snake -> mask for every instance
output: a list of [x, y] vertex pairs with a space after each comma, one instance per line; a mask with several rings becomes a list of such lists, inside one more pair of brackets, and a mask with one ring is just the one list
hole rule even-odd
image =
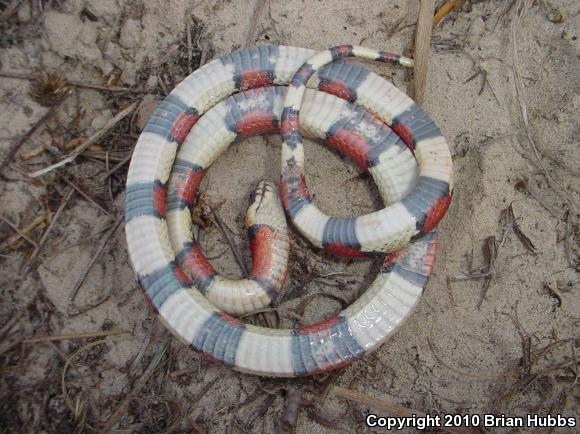
[[[129, 257], [144, 293], [168, 328], [196, 351], [209, 359], [239, 371], [264, 376], [291, 377], [321, 373], [352, 363], [378, 347], [397, 329], [419, 300], [433, 268], [437, 243], [436, 227], [449, 205], [453, 188], [451, 159], [446, 141], [430, 118], [406, 95], [381, 77], [340, 57], [363, 57], [410, 67], [410, 59], [361, 47], [341, 46], [319, 53], [304, 48], [280, 46], [261, 46], [231, 53], [212, 61], [195, 71], [175, 88], [159, 106], [143, 130], [135, 147], [128, 172], [125, 205], [125, 228]], [[363, 295], [343, 311], [320, 323], [293, 329], [271, 329], [247, 324], [218, 308], [204, 294], [203, 282], [184, 271], [178, 243], [172, 243], [168, 223], [175, 208], [190, 209], [204, 173], [219, 154], [204, 142], [201, 147], [208, 150], [206, 161], [182, 158], [183, 152], [202, 130], [213, 131], [222, 150], [238, 139], [258, 133], [280, 132], [283, 139], [280, 187], [283, 206], [293, 225], [314, 245], [340, 256], [364, 256], [388, 252], [378, 275]], [[314, 206], [305, 181], [302, 136], [310, 118], [318, 127], [310, 127], [310, 135], [321, 138], [346, 154], [373, 176], [387, 205], [384, 209], [364, 216], [342, 219], [325, 216]], [[259, 88], [276, 88], [272, 96], [284, 91], [283, 98], [273, 98], [280, 113], [274, 110], [268, 117], [245, 111], [234, 102], [252, 101], [260, 95]], [[387, 161], [414, 154], [418, 173], [398, 183], [384, 180]], [[274, 184], [264, 181], [259, 184], [253, 196], [255, 207], [275, 192]], [[187, 179], [186, 188], [175, 194], [167, 192], [174, 165], [183, 172], [176, 178]], [[331, 93], [342, 100], [338, 118], [331, 116], [326, 104], [314, 103], [333, 96], [321, 92]], [[188, 240], [191, 256], [203, 255], [192, 238]], [[205, 118], [211, 126], [211, 112], [219, 122], [211, 128], [202, 128]], [[206, 272], [206, 281], [216, 276]], [[395, 179], [399, 165], [393, 164]], [[243, 115], [236, 123], [234, 113]], [[229, 106], [230, 119], [224, 115]]]

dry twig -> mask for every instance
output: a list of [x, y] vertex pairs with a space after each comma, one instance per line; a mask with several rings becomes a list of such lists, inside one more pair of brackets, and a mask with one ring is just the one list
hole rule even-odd
[[98, 337], [105, 337], [128, 333], [127, 331], [121, 330], [109, 330], [111, 331], [93, 332], [82, 333], [72, 334], [56, 335], [50, 336], [42, 336], [23, 339], [21, 342], [24, 343], [33, 343], [58, 341], [67, 340], [71, 340], [86, 339]]
[[130, 402], [136, 398], [157, 368], [172, 338], [168, 336], [159, 345], [149, 365], [139, 380], [135, 384], [130, 393], [124, 398], [115, 411], [110, 417], [101, 432], [104, 433], [109, 433], [119, 422], [122, 417], [125, 413]]
[[132, 156], [132, 152], [130, 152], [130, 153], [104, 174], [98, 179], [102, 182], [106, 180], [106, 179], [116, 172], [128, 162], [129, 162]]
[[73, 161], [87, 149], [91, 145], [95, 143], [105, 134], [129, 114], [138, 106], [138, 102], [135, 102], [120, 112], [114, 117], [106, 123], [104, 127], [89, 137], [83, 144], [79, 146], [65, 158], [58, 162], [41, 170], [34, 172], [29, 175], [34, 178], [45, 174], [53, 170], [63, 166]]
[[464, 1], [465, 0], [448, 0], [437, 12], [434, 16], [432, 22], [432, 27], [435, 28], [440, 21], [451, 12], [460, 8]]
[[123, 216], [121, 215], [111, 227], [102, 239], [100, 244], [97, 250], [81, 274], [72, 291], [70, 299], [71, 303], [73, 302], [82, 284], [86, 278], [92, 267], [104, 249], [106, 245], [112, 236], [123, 221]]
[[[42, 215], [40, 216], [36, 216], [33, 221], [19, 231], [25, 234], [28, 234], [46, 221], [46, 216]], [[11, 236], [0, 245], [0, 251], [4, 250], [16, 243], [21, 237], [20, 233], [17, 233]]]
[[75, 190], [82, 196], [94, 205], [106, 215], [112, 219], [112, 215], [101, 205], [95, 200], [92, 198], [79, 187], [71, 181], [69, 179], [65, 179], [65, 182]]
[[551, 288], [547, 282], [544, 282], [542, 288], [543, 286], [543, 289], [549, 296], [555, 300], [555, 302], [552, 307], [552, 312], [553, 312], [562, 305], [562, 299], [558, 293], [553, 289]]
[[552, 176], [541, 156], [534, 138], [533, 137], [529, 120], [524, 87], [521, 78], [519, 68], [519, 59], [517, 47], [517, 33], [521, 18], [531, 2], [528, 0], [517, 0], [514, 16], [512, 20], [511, 28], [512, 64], [515, 88], [520, 108], [521, 115], [528, 141], [540, 166], [545, 178], [554, 191], [563, 201], [567, 203], [572, 210], [575, 210], [575, 207], [571, 200], [564, 194], [564, 190], [559, 183]]
[[[100, 85], [80, 82], [72, 80], [64, 80], [66, 85], [74, 87], [84, 88], [94, 90], [105, 91], [119, 93], [126, 93], [143, 94], [150, 92], [146, 89], [134, 89], [125, 87]], [[32, 81], [36, 80], [36, 76], [21, 73], [13, 72], [0, 72], [0, 77]]]
[[580, 265], [575, 257], [572, 247], [572, 216], [569, 208], [565, 213], [565, 227], [564, 244], [567, 261], [572, 268], [577, 271], [580, 271]]
[[26, 235], [26, 233], [21, 230], [14, 224], [4, 217], [0, 216], [0, 219], [3, 221], [8, 225], [21, 237], [33, 246], [33, 247], [38, 248], [38, 246], [36, 242]]
[[71, 412], [73, 413], [75, 420], [83, 425], [88, 426], [93, 431], [97, 430], [84, 422], [84, 407], [79, 398], [77, 398], [75, 407], [71, 402], [66, 385], [66, 374], [69, 367], [77, 356], [84, 351], [102, 344], [106, 342], [103, 340], [99, 340], [83, 346], [75, 351], [71, 356], [66, 359], [61, 378], [61, 386], [65, 402]]
[[240, 269], [243, 274], [243, 277], [246, 277], [250, 274], [236, 246], [231, 238], [229, 234], [228, 229], [225, 224], [219, 216], [217, 210], [218, 207], [211, 207], [211, 211], [217, 224], [225, 238], [233, 254]]
[[502, 236], [501, 246], [507, 237], [509, 230], [513, 230], [516, 235], [524, 247], [530, 252], [536, 256], [536, 248], [532, 242], [523, 232], [517, 223], [517, 220], [514, 214], [513, 208], [513, 204], [511, 202], [508, 207], [502, 211], [500, 219], [504, 224], [504, 233]]
[[28, 268], [32, 263], [39, 253], [42, 247], [46, 241], [56, 222], [60, 216], [63, 210], [66, 206], [72, 197], [75, 191], [72, 187], [67, 194], [63, 199], [58, 209], [53, 217], [50, 222], [48, 227], [38, 243], [38, 246], [34, 250], [27, 263]]
[[434, 10], [434, 0], [421, 0], [417, 25], [417, 31], [415, 40], [414, 63], [414, 98], [419, 105], [423, 104], [425, 93], [427, 80], [428, 64], [432, 27], [432, 22]]
[[486, 298], [487, 292], [489, 288], [495, 269], [495, 264], [497, 257], [498, 250], [496, 244], [495, 236], [491, 236], [486, 239], [484, 246], [484, 250], [488, 263], [487, 275], [485, 278], [484, 283], [482, 288], [481, 297], [477, 307], [479, 309]]
[[14, 156], [19, 150], [22, 146], [37, 130], [57, 113], [58, 109], [68, 98], [71, 94], [70, 90], [54, 105], [48, 109], [44, 115], [31, 127], [29, 131], [22, 136], [9, 150], [5, 157], [0, 163], [0, 176], [2, 172], [12, 160]]
[[250, 23], [248, 31], [244, 43], [243, 48], [247, 48], [253, 45], [253, 40], [256, 33], [257, 23], [260, 18], [262, 12], [265, 8], [266, 0], [255, 0], [255, 5], [254, 10], [250, 19]]

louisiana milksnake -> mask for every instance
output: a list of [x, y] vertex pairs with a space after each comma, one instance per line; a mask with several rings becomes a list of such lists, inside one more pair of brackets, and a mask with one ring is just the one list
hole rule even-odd
[[[288, 377], [318, 373], [349, 364], [380, 345], [409, 314], [426, 285], [434, 263], [437, 236], [433, 230], [449, 206], [452, 190], [452, 165], [448, 145], [430, 118], [405, 94], [379, 76], [339, 57], [352, 56], [411, 66], [412, 60], [360, 47], [342, 46], [318, 53], [300, 47], [262, 46], [226, 55], [203, 66], [178, 85], [157, 109], [139, 137], [130, 165], [126, 195], [126, 231], [129, 255], [142, 287], [168, 328], [206, 357], [240, 371], [263, 375]], [[259, 184], [247, 215], [253, 251], [253, 268], [249, 279], [234, 282], [217, 275], [191, 235], [189, 214], [205, 172], [231, 142], [253, 135], [278, 132], [283, 137], [280, 187], [283, 205], [294, 226], [313, 244], [341, 257], [388, 253], [378, 276], [365, 293], [345, 310], [324, 322], [292, 330], [271, 329], [248, 325], [226, 313], [240, 314], [267, 304], [276, 296], [284, 281], [288, 246], [283, 234], [285, 221], [274, 194], [275, 186], [266, 180]], [[305, 182], [303, 145], [300, 132], [323, 140], [373, 175], [387, 208], [355, 219], [326, 217], [313, 205]], [[245, 303], [240, 295], [249, 291], [255, 296]]]

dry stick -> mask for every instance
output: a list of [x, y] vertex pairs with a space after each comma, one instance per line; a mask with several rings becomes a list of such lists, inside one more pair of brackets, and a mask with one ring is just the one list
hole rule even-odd
[[71, 310], [67, 310], [67, 314], [69, 318], [80, 315], [99, 306], [109, 299], [113, 291], [112, 288], [110, 291], [91, 304], [82, 307], [77, 309], [76, 311]]
[[188, 50], [187, 55], [188, 53], [188, 63], [187, 63], [189, 75], [193, 72], [192, 69], [192, 46], [191, 29], [191, 25], [188, 20], [186, 24], [186, 33]]
[[71, 94], [70, 90], [54, 105], [48, 109], [46, 113], [31, 127], [29, 131], [20, 138], [9, 150], [7, 154], [0, 164], [0, 174], [11, 161], [18, 151], [22, 146], [38, 129], [41, 126], [45, 123], [55, 115], [58, 109], [68, 98]]
[[[108, 190], [110, 198], [111, 203], [114, 202], [114, 198], [113, 196], [111, 179], [109, 178], [107, 178], [107, 182]], [[105, 167], [108, 173], [109, 169], [110, 171], [109, 160], [109, 151], [106, 151], [105, 156]]]
[[541, 156], [532, 134], [530, 125], [525, 97], [525, 92], [520, 75], [519, 68], [517, 46], [516, 41], [518, 29], [521, 17], [524, 13], [527, 7], [527, 3], [523, 0], [518, 0], [516, 6], [511, 26], [512, 66], [516, 91], [523, 123], [525, 128], [526, 136], [543, 173], [546, 179], [556, 194], [569, 205], [571, 209], [576, 212], [573, 202], [564, 194], [564, 188], [552, 177]]
[[430, 338], [428, 338], [427, 342], [431, 352], [436, 360], [438, 362], [447, 369], [461, 376], [471, 378], [477, 381], [495, 381], [501, 379], [502, 377], [501, 375], [495, 376], [490, 375], [486, 376], [475, 374], [457, 369], [451, 366], [441, 359], [441, 358], [436, 351], [432, 343]]
[[141, 377], [137, 382], [129, 394], [123, 400], [115, 412], [111, 416], [102, 430], [101, 433], [107, 433], [111, 432], [113, 428], [119, 421], [124, 414], [129, 404], [141, 391], [157, 367], [165, 353], [167, 347], [171, 341], [171, 337], [167, 336], [158, 347], [154, 356], [149, 365]]
[[243, 48], [247, 48], [251, 46], [253, 42], [255, 35], [257, 24], [258, 21], [262, 12], [265, 8], [266, 0], [256, 0], [254, 10], [251, 18], [250, 19], [250, 24], [246, 38], [244, 43]]
[[432, 22], [434, 10], [434, 0], [421, 0], [417, 25], [417, 30], [415, 42], [414, 63], [414, 98], [417, 103], [421, 105], [424, 100], [427, 78], [428, 62], [430, 45], [432, 28]]
[[28, 268], [39, 253], [47, 238], [50, 233], [63, 210], [66, 206], [72, 197], [75, 191], [72, 187], [62, 201], [57, 211], [51, 220], [49, 225], [45, 232], [38, 243], [38, 246], [34, 250], [26, 265]]
[[72, 182], [69, 180], [65, 178], [65, 182], [68, 184], [73, 188], [86, 199], [98, 208], [106, 215], [109, 217], [113, 216], [97, 202], [81, 189]]
[[[93, 84], [89, 84], [71, 80], [65, 80], [65, 83], [70, 86], [89, 89], [103, 91], [117, 92], [138, 93], [148, 93], [148, 90], [144, 89], [135, 89], [117, 86], [108, 86]], [[12, 72], [0, 72], [0, 77], [32, 81], [36, 79], [34, 76], [20, 73]]]
[[244, 278], [248, 276], [249, 272], [237, 248], [233, 242], [224, 223], [219, 216], [215, 207], [211, 207], [211, 211], [217, 223], [233, 253], [237, 263], [242, 273]]
[[35, 343], [52, 341], [73, 340], [112, 336], [116, 335], [129, 333], [128, 331], [122, 330], [114, 330], [112, 331], [92, 332], [73, 334], [69, 334], [48, 336], [44, 336], [29, 338], [21, 340], [21, 343]]
[[[72, 404], [66, 385], [66, 374], [69, 366], [71, 366], [75, 358], [82, 352], [89, 349], [102, 344], [106, 342], [104, 340], [100, 340], [85, 345], [77, 350], [69, 357], [65, 363], [62, 374], [61, 379], [61, 386], [65, 402], [69, 409], [73, 414], [76, 420], [79, 415], [76, 408]], [[86, 424], [92, 431], [96, 431], [91, 425]], [[77, 399], [77, 403], [79, 402]]]
[[[416, 416], [423, 417], [428, 415], [426, 413], [413, 409], [413, 410], [400, 405], [396, 403], [377, 398], [349, 389], [338, 386], [334, 386], [332, 390], [335, 394], [341, 397], [369, 407], [375, 408], [394, 416], [403, 417], [411, 417]], [[447, 432], [463, 434], [478, 434], [482, 431], [475, 429], [448, 427], [437, 427]]]
[[495, 264], [497, 257], [498, 252], [498, 248], [496, 245], [495, 236], [490, 236], [486, 238], [484, 246], [488, 262], [488, 266], [486, 271], [488, 272], [483, 284], [481, 292], [480, 299], [477, 304], [477, 309], [480, 309], [482, 305], [484, 300], [486, 300], [487, 292], [491, 283], [491, 280], [495, 272]]
[[77, 282], [74, 287], [70, 298], [70, 302], [73, 302], [81, 286], [92, 267], [104, 249], [106, 245], [118, 227], [119, 227], [123, 220], [123, 214], [117, 218], [117, 220], [109, 230], [102, 240], [101, 243], [92, 258], [86, 266]]
[[129, 162], [132, 156], [132, 152], [131, 152], [114, 166], [99, 178], [99, 182], [103, 182], [109, 177], [117, 171], [128, 162]]
[[0, 219], [10, 226], [17, 234], [28, 242], [33, 246], [36, 248], [38, 247], [37, 243], [29, 237], [15, 225], [7, 219], [3, 217], [0, 216]]
[[[34, 230], [38, 226], [45, 222], [46, 218], [45, 216], [37, 216], [33, 221], [22, 229], [20, 231], [27, 234]], [[0, 251], [4, 250], [16, 243], [21, 237], [20, 233], [16, 232], [18, 233], [14, 234], [1, 244], [0, 245]]]
[[102, 128], [88, 138], [84, 143], [80, 145], [66, 157], [57, 163], [35, 172], [31, 173], [29, 176], [34, 178], [43, 175], [68, 163], [73, 161], [88, 148], [88, 147], [96, 142], [112, 128], [134, 110], [137, 106], [139, 102], [135, 102], [120, 112], [113, 118]]
[[565, 228], [564, 245], [565, 249], [566, 257], [570, 266], [578, 272], [578, 265], [575, 260], [573, 252], [571, 243], [572, 233], [572, 218], [571, 213], [568, 208], [565, 213], [565, 221], [566, 223]]
[[448, 0], [437, 12], [433, 18], [432, 23], [432, 28], [435, 28], [440, 21], [451, 12], [457, 9], [461, 6], [464, 1], [462, 0]]

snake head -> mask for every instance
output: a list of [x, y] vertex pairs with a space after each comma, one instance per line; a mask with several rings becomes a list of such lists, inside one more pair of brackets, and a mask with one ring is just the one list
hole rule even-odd
[[246, 225], [248, 228], [254, 225], [266, 225], [278, 228], [285, 227], [286, 225], [284, 213], [280, 202], [277, 189], [274, 183], [270, 180], [262, 179], [257, 185], [254, 191], [250, 194], [249, 205], [246, 216]]

